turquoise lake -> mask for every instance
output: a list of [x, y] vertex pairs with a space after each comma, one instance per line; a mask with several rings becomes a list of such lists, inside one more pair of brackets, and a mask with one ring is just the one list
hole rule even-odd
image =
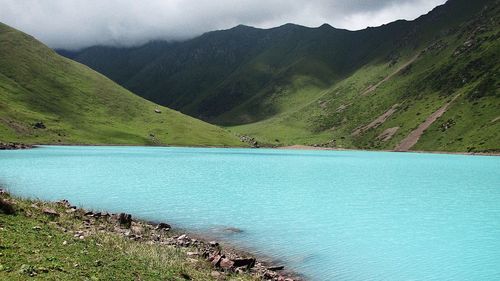
[[[500, 157], [410, 153], [346, 151], [302, 151], [257, 149], [122, 147], [79, 147], [45, 146], [36, 150], [0, 151], [0, 184], [16, 195], [47, 200], [68, 199], [73, 204], [92, 209], [131, 213], [136, 217], [170, 223], [175, 227], [206, 234], [236, 245], [242, 245], [254, 253], [272, 258], [312, 280], [500, 280]], [[241, 229], [242, 233], [230, 233], [224, 230], [229, 227]]]

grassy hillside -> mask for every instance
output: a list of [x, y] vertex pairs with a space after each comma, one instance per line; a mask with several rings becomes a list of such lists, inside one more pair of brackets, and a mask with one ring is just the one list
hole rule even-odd
[[[60, 56], [33, 38], [25, 34], [0, 23], [0, 141], [9, 142], [42, 143], [117, 144], [146, 144], [235, 146], [242, 145], [238, 138], [232, 135], [225, 130], [145, 100], [131, 93], [107, 78], [85, 66]], [[156, 108], [162, 113], [155, 113]]]
[[364, 66], [345, 79], [328, 87], [317, 89], [317, 96], [297, 109], [283, 111], [269, 119], [251, 124], [236, 126], [232, 130], [254, 136], [264, 142], [278, 144], [289, 144], [300, 143], [339, 147], [353, 147], [369, 149], [393, 149], [430, 116], [454, 98], [443, 115], [430, 125], [411, 149], [417, 150], [468, 151], [500, 151], [500, 88], [498, 75], [500, 68], [499, 59], [500, 49], [498, 17], [499, 11], [497, 6], [484, 9], [478, 16], [458, 26], [454, 32], [434, 37], [432, 41], [400, 56], [396, 64], [384, 61], [375, 61]]
[[[145, 222], [134, 220], [130, 229], [119, 225], [115, 219], [108, 217], [95, 218], [85, 215], [86, 211], [82, 209], [68, 209], [64, 204], [14, 198], [0, 193], [0, 280], [161, 280], [181, 281], [186, 280], [227, 280], [242, 281], [261, 280], [256, 273], [252, 275], [247, 272], [241, 274], [225, 273], [220, 269], [216, 269], [207, 261], [198, 255], [188, 254], [200, 251], [195, 246], [183, 247], [167, 244], [170, 239], [174, 241], [178, 234], [155, 229]], [[47, 211], [57, 215], [47, 214]], [[131, 239], [139, 236], [139, 239]]]
[[[460, 151], [500, 151], [499, 121], [500, 101], [498, 70], [499, 48], [498, 0], [452, 0], [414, 21], [398, 21], [379, 27], [354, 32], [336, 29], [326, 24], [315, 29], [290, 24], [267, 30], [243, 26], [228, 30], [211, 32], [186, 42], [174, 43], [156, 42], [133, 48], [97, 47], [65, 54], [94, 68], [148, 99], [173, 107], [186, 113], [230, 128], [234, 132], [254, 136], [262, 143], [277, 145], [300, 144], [355, 148], [395, 149], [402, 143], [417, 143], [405, 149]], [[117, 66], [130, 65], [134, 70], [124, 74], [117, 71]], [[415, 140], [407, 139], [415, 135]]]

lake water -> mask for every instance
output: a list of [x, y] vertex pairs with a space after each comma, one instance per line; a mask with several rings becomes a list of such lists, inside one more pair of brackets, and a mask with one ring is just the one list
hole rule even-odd
[[[129, 147], [72, 147], [49, 146], [38, 149], [0, 152], [0, 183], [16, 195], [51, 200], [67, 199], [74, 204], [93, 209], [132, 213], [135, 217], [168, 222], [177, 227], [209, 234], [233, 243], [244, 245], [255, 253], [269, 256], [313, 280], [500, 280], [500, 157], [348, 151], [296, 151], [261, 149], [228, 149]], [[243, 233], [228, 233], [223, 230], [229, 227], [241, 229]]]

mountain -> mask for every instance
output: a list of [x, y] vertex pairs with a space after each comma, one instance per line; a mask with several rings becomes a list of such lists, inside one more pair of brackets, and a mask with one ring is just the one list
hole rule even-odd
[[340, 30], [325, 24], [315, 29], [291, 24], [269, 29], [260, 29], [241, 25], [231, 29], [211, 32], [184, 42], [155, 42], [132, 48], [103, 47], [97, 46], [74, 52], [60, 51], [64, 55], [91, 67], [145, 98], [176, 109], [182, 112], [220, 125], [229, 126], [232, 131], [257, 138], [261, 142], [276, 145], [303, 144], [338, 147], [378, 149], [468, 151], [500, 151], [500, 133], [499, 50], [499, 31], [498, 18], [500, 4], [498, 0], [452, 0], [413, 21], [398, 21], [378, 27], [357, 31]]
[[220, 145], [241, 146], [239, 139], [223, 129], [182, 114], [178, 112], [155, 104], [133, 94], [102, 75], [85, 66], [58, 55], [52, 50], [28, 35], [0, 23], [0, 141], [7, 142], [41, 143], [50, 144], [150, 144], [189, 145]]

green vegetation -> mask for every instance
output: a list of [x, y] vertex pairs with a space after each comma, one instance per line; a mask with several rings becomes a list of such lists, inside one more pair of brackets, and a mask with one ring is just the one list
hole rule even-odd
[[[447, 111], [426, 130], [412, 149], [424, 150], [491, 152], [500, 151], [500, 109], [499, 60], [500, 49], [499, 0], [451, 0], [414, 21], [399, 21], [379, 27], [353, 32], [333, 28], [327, 25], [316, 28], [308, 28], [290, 24], [268, 30], [239, 26], [229, 30], [212, 32], [188, 41], [175, 43], [157, 42], [134, 48], [94, 47], [76, 52], [64, 52], [67, 56], [86, 64], [144, 97], [205, 120], [226, 126], [233, 132], [254, 137], [262, 144], [277, 145], [305, 144], [335, 147], [373, 149], [393, 149], [433, 113], [458, 94], [461, 95], [449, 106]], [[395, 111], [378, 124], [369, 125], [394, 106]], [[133, 70], [125, 73], [119, 70], [128, 66]], [[353, 133], [360, 128], [364, 128], [360, 133]]]
[[[102, 230], [111, 227], [117, 227], [109, 223], [102, 222], [100, 226], [84, 227], [83, 213], [80, 209], [75, 212], [68, 213], [66, 208], [60, 204], [29, 200], [14, 199], [4, 193], [0, 198], [0, 280], [29, 280], [31, 276], [46, 280], [201, 280], [218, 280], [212, 276], [212, 266], [208, 262], [201, 259], [194, 259], [186, 254], [191, 248], [178, 248], [141, 241], [133, 241], [115, 233]], [[225, 280], [256, 280], [247, 274], [227, 275]], [[3, 211], [7, 203], [12, 206], [13, 202], [16, 213], [7, 215]], [[43, 210], [49, 208], [61, 215], [55, 216], [47, 215]], [[76, 233], [82, 229], [86, 234], [82, 240]]]
[[62, 57], [31, 37], [0, 23], [0, 141], [51, 144], [57, 143], [66, 144], [127, 144], [213, 146], [243, 146], [238, 138], [225, 130], [167, 108], [159, 106], [136, 96], [115, 83], [85, 66]]

